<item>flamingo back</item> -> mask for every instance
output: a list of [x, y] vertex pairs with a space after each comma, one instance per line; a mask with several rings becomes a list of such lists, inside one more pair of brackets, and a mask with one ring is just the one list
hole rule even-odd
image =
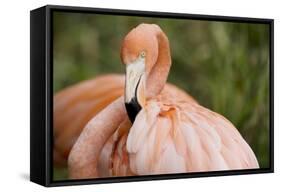
[[144, 175], [191, 172], [228, 170], [243, 169], [251, 169], [259, 167], [256, 157], [252, 150], [231, 122], [222, 116], [200, 105], [188, 95], [189, 100], [184, 100], [185, 96], [177, 98], [170, 97], [169, 86], [165, 91], [154, 99], [149, 100], [146, 106], [141, 110], [132, 126], [127, 123], [119, 127], [108, 143], [112, 146], [109, 151], [107, 168], [110, 168], [105, 175], [110, 176], [133, 175]]

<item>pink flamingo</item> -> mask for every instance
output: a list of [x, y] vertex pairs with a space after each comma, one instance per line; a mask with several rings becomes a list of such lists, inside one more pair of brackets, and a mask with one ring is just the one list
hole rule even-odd
[[170, 48], [168, 39], [159, 26], [152, 24], [141, 24], [132, 30], [124, 39], [121, 51], [121, 58], [126, 67], [125, 95], [115, 100], [89, 121], [71, 150], [68, 160], [70, 178], [91, 178], [109, 176], [143, 175], [192, 172], [259, 168], [258, 163], [254, 153], [235, 127], [224, 117], [202, 106], [182, 91], [174, 86], [165, 84], [171, 64]]

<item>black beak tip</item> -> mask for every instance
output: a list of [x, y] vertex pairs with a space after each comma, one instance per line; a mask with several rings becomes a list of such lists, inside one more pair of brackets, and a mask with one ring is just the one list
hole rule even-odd
[[134, 123], [135, 119], [137, 115], [141, 109], [142, 108], [135, 97], [128, 103], [125, 102], [125, 105], [128, 116], [131, 122]]

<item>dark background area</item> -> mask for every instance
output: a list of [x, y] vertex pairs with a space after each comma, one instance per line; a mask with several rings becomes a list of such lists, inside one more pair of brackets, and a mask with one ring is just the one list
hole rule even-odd
[[[112, 73], [124, 73], [124, 67], [121, 63], [120, 56], [120, 48], [122, 40], [129, 31], [140, 23], [154, 23], [159, 25], [169, 38], [173, 65], [170, 72], [168, 81], [187, 91], [191, 95], [202, 105], [224, 116], [232, 122], [252, 148], [256, 155], [261, 168], [269, 168], [269, 25], [263, 24], [255, 24], [175, 19], [162, 19], [141, 17], [121, 16], [55, 12], [53, 17], [54, 43], [54, 93], [68, 86], [101, 74]], [[54, 169], [54, 179], [66, 179], [66, 169]]]

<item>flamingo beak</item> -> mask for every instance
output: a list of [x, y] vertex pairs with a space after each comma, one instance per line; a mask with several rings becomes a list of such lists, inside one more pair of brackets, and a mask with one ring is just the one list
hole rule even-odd
[[145, 58], [141, 56], [135, 60], [133, 63], [128, 64], [126, 67], [126, 71], [125, 92], [125, 105], [130, 121], [133, 123], [137, 115], [142, 108], [145, 104], [145, 76], [146, 78], [145, 71]]

